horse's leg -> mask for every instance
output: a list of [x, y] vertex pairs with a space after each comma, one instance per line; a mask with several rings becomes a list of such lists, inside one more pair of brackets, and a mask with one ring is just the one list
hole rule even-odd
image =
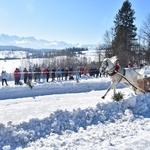
[[101, 98], [105, 99], [105, 97], [109, 91], [113, 88], [115, 93], [116, 86], [116, 82], [112, 82], [110, 86], [109, 87], [106, 92]]
[[111, 89], [111, 85], [107, 90], [106, 92], [101, 98], [105, 99], [105, 97], [110, 90]]
[[113, 87], [114, 92], [114, 96], [116, 92], [116, 86]]

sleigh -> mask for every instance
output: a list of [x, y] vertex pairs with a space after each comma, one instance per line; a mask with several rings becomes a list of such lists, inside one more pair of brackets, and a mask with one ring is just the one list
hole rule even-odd
[[144, 91], [146, 92], [150, 92], [150, 77], [145, 76], [143, 79], [138, 79], [137, 81], [139, 88], [140, 88]]

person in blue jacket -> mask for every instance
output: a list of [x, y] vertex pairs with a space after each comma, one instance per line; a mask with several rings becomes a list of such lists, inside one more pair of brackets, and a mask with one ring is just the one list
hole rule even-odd
[[3, 70], [1, 74], [2, 80], [2, 85], [3, 87], [4, 83], [8, 86], [7, 81], [7, 75], [6, 71]]

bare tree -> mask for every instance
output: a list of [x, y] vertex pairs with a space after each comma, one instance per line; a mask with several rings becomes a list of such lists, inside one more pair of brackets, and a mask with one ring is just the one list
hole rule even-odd
[[150, 48], [150, 14], [148, 14], [145, 21], [144, 20], [143, 26], [142, 26], [140, 31], [141, 33], [141, 38], [142, 38], [146, 41], [147, 47], [149, 50]]
[[146, 17], [145, 21], [144, 21], [142, 26], [140, 30], [140, 38], [142, 42], [143, 40], [142, 49], [143, 50], [144, 50], [143, 54], [144, 56], [143, 57], [147, 63], [150, 63], [149, 57], [150, 55], [150, 12]]
[[103, 37], [105, 43], [110, 47], [112, 43], [113, 37], [113, 28], [110, 28], [112, 29], [108, 31], [107, 29]]
[[108, 31], [107, 29], [106, 31], [104, 35], [103, 34], [103, 39], [106, 46], [106, 48], [105, 46], [106, 52], [105, 53], [106, 57], [111, 57], [112, 53], [111, 50], [112, 52], [112, 41], [114, 36], [113, 33], [113, 28], [112, 28]]
[[102, 66], [101, 65], [101, 63], [104, 57], [103, 51], [100, 45], [97, 47], [96, 48], [96, 53], [95, 51], [96, 55], [96, 58], [98, 58], [98, 67]]

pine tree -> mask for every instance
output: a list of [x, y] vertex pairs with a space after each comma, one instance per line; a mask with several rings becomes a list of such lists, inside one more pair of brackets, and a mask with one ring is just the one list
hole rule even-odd
[[[132, 6], [130, 2], [127, 0], [125, 0], [125, 1], [122, 6], [122, 7], [119, 11], [115, 18], [114, 25], [115, 23], [114, 32], [114, 40], [112, 42], [112, 55], [117, 55], [121, 61], [122, 59], [125, 65], [126, 61], [128, 61], [127, 58], [125, 60], [124, 58], [130, 56], [131, 56], [131, 48], [134, 44], [136, 39], [136, 31], [137, 29], [135, 25], [134, 24], [135, 16], [134, 18], [135, 11], [130, 7]], [[132, 57], [128, 58], [131, 59], [131, 58]]]

